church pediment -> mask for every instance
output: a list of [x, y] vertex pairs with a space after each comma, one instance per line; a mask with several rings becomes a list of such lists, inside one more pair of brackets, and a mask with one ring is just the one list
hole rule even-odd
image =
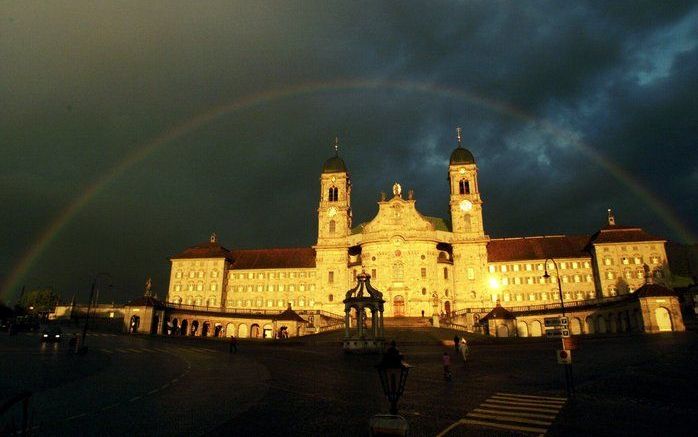
[[435, 225], [416, 210], [415, 202], [412, 198], [404, 199], [397, 193], [392, 199], [378, 202], [379, 210], [375, 218], [370, 222], [364, 226], [362, 234], [366, 236], [369, 234], [384, 234], [388, 236], [395, 234], [408, 235], [414, 234], [431, 233], [435, 231]]

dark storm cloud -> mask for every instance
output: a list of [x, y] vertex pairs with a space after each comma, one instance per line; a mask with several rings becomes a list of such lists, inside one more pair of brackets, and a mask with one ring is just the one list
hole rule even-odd
[[[698, 166], [694, 150], [697, 124], [696, 59], [698, 10], [694, 2], [433, 2], [415, 3], [339, 2], [120, 2], [101, 4], [74, 1], [62, 3], [5, 2], [0, 8], [0, 199], [3, 205], [0, 280], [4, 283], [32, 242], [69, 205], [115, 165], [159, 135], [216, 106], [248, 96], [307, 83], [364, 80], [384, 81], [387, 86], [363, 89], [327, 89], [274, 100], [222, 116], [164, 146], [111, 181], [52, 241], [17, 285], [54, 285], [66, 295], [85, 292], [95, 272], [108, 270], [115, 278], [116, 291], [104, 296], [120, 300], [138, 293], [149, 274], [161, 294], [166, 286], [169, 256], [217, 231], [226, 247], [310, 246], [315, 240], [319, 172], [335, 135], [342, 137], [342, 152], [353, 176], [355, 223], [370, 220], [376, 212], [375, 200], [397, 180], [415, 191], [419, 209], [425, 214], [447, 217], [446, 161], [455, 144], [454, 127], [463, 126], [466, 145], [474, 152], [479, 165], [487, 231], [494, 237], [555, 233], [592, 233], [603, 221], [606, 207], [616, 208], [620, 222], [638, 224], [669, 239], [682, 237], [614, 176], [598, 166], [565, 137], [545, 129], [539, 120], [549, 120], [561, 131], [624, 168], [673, 210], [696, 233]], [[416, 82], [460, 90], [450, 96], [391, 86], [399, 82]], [[513, 109], [501, 112], [466, 97], [473, 94]]]

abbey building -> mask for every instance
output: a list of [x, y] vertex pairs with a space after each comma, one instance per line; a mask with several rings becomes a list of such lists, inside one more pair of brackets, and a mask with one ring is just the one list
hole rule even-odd
[[565, 303], [582, 302], [631, 293], [646, 283], [646, 269], [658, 281], [668, 273], [664, 239], [653, 236], [639, 228], [618, 225], [609, 209], [608, 224], [592, 235], [559, 235], [494, 239], [487, 235], [482, 213], [485, 205], [478, 181], [478, 168], [473, 153], [462, 147], [459, 129], [457, 145], [444, 172], [448, 177], [450, 196], [449, 217], [429, 217], [420, 213], [412, 192], [405, 192], [397, 182], [390, 194], [381, 198], [377, 215], [368, 223], [353, 224], [351, 208], [352, 185], [347, 165], [337, 152], [324, 163], [319, 180], [320, 197], [317, 210], [318, 230], [317, 241], [312, 247], [247, 250], [228, 250], [220, 244], [214, 234], [208, 242], [193, 246], [171, 257], [171, 273], [167, 300], [169, 304], [236, 314], [254, 311], [282, 311], [290, 307], [297, 311], [323, 311], [340, 315], [344, 312], [343, 300], [346, 291], [356, 284], [356, 275], [364, 271], [371, 276], [371, 283], [384, 294], [386, 317], [429, 317], [435, 314], [477, 313], [490, 311], [498, 303], [511, 309], [559, 302], [558, 275]]

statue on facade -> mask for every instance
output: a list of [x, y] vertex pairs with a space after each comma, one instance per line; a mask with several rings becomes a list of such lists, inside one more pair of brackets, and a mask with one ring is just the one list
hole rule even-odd
[[148, 277], [146, 283], [145, 282], [145, 287], [144, 296], [150, 297], [152, 293], [151, 288], [152, 290], [152, 282], [151, 277]]
[[401, 185], [400, 184], [396, 182], [393, 186], [393, 193], [395, 197], [401, 197], [402, 191]]

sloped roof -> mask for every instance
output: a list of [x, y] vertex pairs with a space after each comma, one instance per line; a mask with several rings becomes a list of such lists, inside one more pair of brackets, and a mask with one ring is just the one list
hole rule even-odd
[[158, 308], [163, 308], [165, 303], [151, 296], [140, 296], [127, 303], [126, 306], [136, 307], [147, 306]]
[[515, 316], [508, 310], [501, 306], [499, 302], [497, 302], [496, 306], [485, 316], [480, 320], [481, 322], [486, 321], [492, 319], [509, 319], [507, 320], [515, 319]]
[[487, 243], [488, 262], [499, 262], [523, 260], [531, 260], [551, 258], [575, 258], [590, 257], [589, 253], [585, 251], [585, 247], [588, 241], [588, 236], [568, 236], [562, 235], [558, 236], [542, 236], [515, 238], [493, 239]]
[[232, 262], [233, 258], [232, 253], [227, 249], [223, 247], [216, 242], [207, 241], [190, 247], [178, 254], [169, 258], [172, 259], [205, 258], [225, 258]]
[[284, 248], [262, 249], [255, 249], [233, 250], [232, 255], [234, 261], [230, 269], [256, 269], [279, 268], [312, 268], [316, 267], [315, 248]]
[[590, 242], [592, 244], [617, 243], [628, 242], [640, 242], [651, 241], [662, 242], [666, 240], [652, 235], [638, 227], [632, 227], [616, 225], [609, 225], [603, 228], [602, 228], [591, 237]]
[[289, 321], [304, 322], [308, 322], [304, 319], [289, 307], [287, 309], [276, 316], [273, 317], [272, 320], [277, 321]]
[[450, 227], [450, 223], [446, 220], [442, 218], [436, 217], [424, 216], [424, 219], [428, 220], [433, 226], [434, 226], [435, 230], [442, 231], [447, 231], [447, 232], [451, 231]]
[[632, 293], [638, 297], [666, 297], [677, 296], [677, 293], [673, 290], [661, 285], [657, 284], [645, 284]]

